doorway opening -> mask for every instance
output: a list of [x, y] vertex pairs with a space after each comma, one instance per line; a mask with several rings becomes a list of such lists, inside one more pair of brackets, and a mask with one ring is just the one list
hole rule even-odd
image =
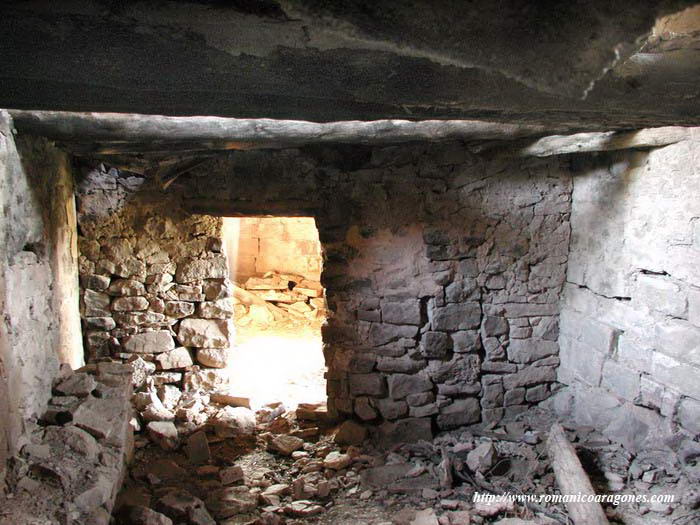
[[312, 217], [250, 217], [246, 218], [224, 218], [223, 231], [223, 248], [227, 256], [231, 281], [235, 288], [234, 322], [236, 335], [229, 365], [231, 386], [242, 395], [249, 398], [253, 409], [281, 401], [287, 409], [294, 409], [300, 404], [324, 404], [326, 400], [325, 367], [321, 330], [327, 314], [325, 295], [320, 279], [322, 268], [322, 254], [318, 231]]

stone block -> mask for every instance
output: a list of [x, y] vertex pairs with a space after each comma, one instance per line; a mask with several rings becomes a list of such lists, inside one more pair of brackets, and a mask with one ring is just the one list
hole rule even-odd
[[508, 361], [518, 363], [529, 363], [550, 356], [557, 354], [559, 350], [559, 346], [557, 342], [537, 339], [523, 339], [511, 340], [507, 348]]
[[687, 309], [687, 304], [686, 295], [679, 285], [675, 283], [667, 276], [648, 274], [639, 274], [637, 278], [637, 286], [634, 299], [651, 310], [655, 310], [674, 317], [685, 317]]
[[381, 323], [372, 323], [369, 328], [369, 343], [373, 346], [382, 346], [395, 341], [405, 338], [414, 338], [418, 333], [418, 327], [409, 325], [396, 325]]
[[400, 357], [386, 357], [382, 356], [377, 359], [377, 371], [410, 374], [418, 372], [427, 366], [427, 361], [422, 359], [415, 359], [409, 355], [405, 355]]
[[215, 368], [225, 368], [228, 363], [230, 351], [228, 348], [201, 348], [197, 350], [196, 356], [197, 362], [205, 366]]
[[429, 331], [424, 333], [420, 344], [420, 351], [423, 356], [428, 359], [440, 359], [448, 356], [452, 346], [452, 340], [449, 335], [443, 332], [437, 332]]
[[618, 361], [628, 367], [642, 372], [651, 373], [652, 367], [652, 354], [655, 352], [650, 348], [646, 347], [643, 343], [633, 338], [632, 335], [625, 333], [618, 339], [617, 355]]
[[398, 400], [404, 398], [409, 395], [429, 391], [433, 389], [433, 383], [428, 379], [419, 375], [398, 374], [394, 374], [388, 377], [389, 393], [392, 399]]
[[432, 313], [432, 325], [434, 330], [443, 331], [453, 331], [474, 329], [479, 327], [481, 323], [481, 306], [477, 303], [465, 303], [461, 304], [448, 304], [442, 307], [435, 308]]
[[486, 315], [484, 318], [481, 329], [486, 337], [495, 337], [507, 334], [509, 330], [509, 325], [506, 318]]
[[200, 348], [228, 348], [233, 335], [233, 324], [231, 320], [198, 319], [190, 318], [185, 318], [180, 324], [177, 336], [178, 340], [183, 346]]
[[502, 306], [504, 306], [505, 316], [508, 318], [532, 317], [539, 316], [552, 316], [558, 314], [558, 304], [525, 303], [507, 303]]
[[234, 308], [233, 297], [228, 297], [212, 301], [207, 301], [199, 304], [197, 310], [197, 315], [200, 317], [210, 319], [229, 319], [233, 314]]
[[117, 298], [112, 302], [111, 307], [112, 311], [117, 312], [145, 311], [149, 306], [149, 302], [144, 296], [129, 296], [127, 297], [121, 297]]
[[632, 370], [608, 358], [603, 365], [602, 373], [601, 386], [609, 390], [619, 396], [629, 401], [633, 401], [639, 396], [640, 390], [640, 372]]
[[700, 328], [700, 290], [694, 288], [689, 290], [688, 295], [688, 318], [689, 322], [695, 326]]
[[475, 330], [469, 331], [460, 331], [451, 333], [453, 351], [459, 353], [476, 352], [482, 348], [479, 332]]
[[555, 368], [544, 366], [530, 366], [523, 369], [512, 375], [507, 375], [503, 377], [503, 385], [506, 390], [510, 390], [518, 387], [531, 386], [547, 382], [552, 382], [556, 380], [556, 373]]
[[110, 277], [96, 274], [87, 275], [81, 276], [81, 281], [84, 288], [95, 291], [105, 291], [109, 286], [111, 281]]
[[436, 419], [437, 425], [441, 430], [445, 430], [475, 423], [479, 421], [481, 417], [481, 408], [479, 402], [476, 398], [456, 399], [450, 404], [440, 409], [440, 413]]
[[382, 374], [374, 373], [368, 373], [364, 374], [349, 374], [349, 387], [351, 396], [364, 395], [379, 397], [385, 396], [387, 391], [385, 378]]
[[652, 356], [652, 377], [665, 385], [670, 385], [681, 393], [693, 398], [700, 399], [700, 381], [697, 380], [700, 375], [700, 368], [686, 363], [681, 362], [660, 352], [655, 352]]
[[123, 296], [142, 296], [146, 294], [144, 284], [136, 280], [130, 279], [115, 279], [107, 289], [107, 293], [112, 296], [122, 297]]
[[111, 315], [110, 307], [111, 297], [105, 293], [89, 290], [85, 290], [83, 295], [84, 313], [84, 317], [107, 317]]
[[525, 399], [526, 391], [524, 387], [518, 387], [505, 391], [504, 396], [504, 406], [518, 405], [524, 403]]
[[377, 406], [383, 418], [389, 420], [399, 419], [408, 415], [408, 406], [405, 400], [396, 401], [389, 399], [382, 399], [377, 401]]
[[573, 419], [579, 425], [583, 425], [592, 426], [596, 428], [604, 428], [614, 420], [619, 417], [618, 408], [622, 405], [618, 397], [600, 388], [592, 388], [583, 386], [575, 390], [575, 394], [573, 412]]
[[382, 319], [384, 323], [403, 325], [414, 325], [418, 326], [422, 324], [421, 319], [420, 304], [418, 299], [408, 299], [401, 301], [382, 301], [381, 306]]
[[602, 373], [602, 368], [605, 356], [582, 343], [562, 335], [560, 338], [560, 351], [561, 367], [559, 376], [561, 380], [567, 384], [566, 373], [572, 378], [583, 382], [592, 386], [599, 386]]
[[205, 279], [223, 279], [228, 277], [228, 270], [225, 256], [216, 256], [205, 259], [188, 258], [182, 261], [178, 262], [175, 280], [179, 283], [188, 283]]
[[170, 332], [165, 330], [157, 331], [139, 333], [125, 338], [122, 342], [123, 351], [130, 353], [154, 353], [169, 352], [175, 348], [175, 344], [172, 336]]
[[187, 317], [194, 313], [195, 307], [191, 302], [181, 301], [169, 301], [165, 303], [164, 310], [165, 314], [169, 316], [177, 319]]
[[686, 397], [682, 399], [679, 405], [677, 417], [679, 422], [682, 427], [694, 434], [700, 435], [700, 401]]
[[179, 446], [179, 437], [177, 429], [173, 423], [169, 421], [148, 422], [147, 431], [150, 439], [164, 450], [176, 450]]
[[640, 395], [638, 401], [640, 405], [658, 410], [664, 416], [669, 417], [674, 415], [681, 396], [677, 391], [664, 385], [643, 374], [640, 379]]
[[655, 325], [656, 348], [663, 353], [680, 361], [695, 365], [700, 367], [700, 329], [685, 321], [672, 319]]
[[164, 370], [179, 369], [192, 366], [193, 362], [190, 354], [187, 348], [183, 347], [178, 347], [171, 351], [160, 353], [156, 356], [156, 360], [160, 366], [160, 369]]

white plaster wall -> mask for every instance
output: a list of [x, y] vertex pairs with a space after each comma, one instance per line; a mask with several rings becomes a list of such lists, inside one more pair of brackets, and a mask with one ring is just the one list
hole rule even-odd
[[[629, 429], [621, 433], [636, 441], [653, 432], [650, 428], [639, 432], [641, 420], [645, 426], [663, 425], [671, 421], [690, 433], [700, 433], [700, 129], [695, 129], [691, 140], [648, 152], [628, 152], [603, 156], [580, 165], [574, 178], [571, 243], [567, 279], [562, 301], [559, 380], [573, 387], [579, 415], [584, 411], [594, 414], [590, 422], [606, 425]], [[627, 424], [611, 423], [603, 406], [618, 411]]]

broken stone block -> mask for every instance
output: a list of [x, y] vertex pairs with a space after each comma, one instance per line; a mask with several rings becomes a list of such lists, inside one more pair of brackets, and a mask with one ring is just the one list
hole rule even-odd
[[146, 291], [143, 283], [132, 279], [115, 279], [106, 290], [109, 295], [120, 297], [125, 296], [141, 296], [145, 295]]
[[151, 362], [143, 360], [141, 357], [137, 357], [128, 362], [128, 363], [132, 370], [132, 386], [137, 389], [143, 386], [148, 378], [155, 372], [156, 368], [155, 364]]
[[84, 373], [74, 373], [56, 386], [55, 391], [62, 395], [69, 396], [86, 397], [96, 388], [96, 381], [92, 375]]
[[487, 442], [489, 443], [482, 443], [473, 450], [468, 453], [466, 462], [469, 469], [473, 472], [479, 472], [483, 473], [489, 470], [494, 464], [497, 458], [497, 454], [493, 443]]
[[202, 348], [228, 348], [233, 334], [233, 325], [231, 320], [198, 319], [189, 318], [182, 320], [178, 333], [178, 339], [183, 346]]
[[290, 456], [293, 452], [302, 448], [304, 443], [303, 439], [288, 435], [282, 434], [271, 439], [268, 444], [268, 449], [285, 456]]
[[144, 506], [128, 506], [121, 510], [119, 514], [121, 521], [130, 525], [173, 525], [173, 521], [171, 519], [164, 515]]
[[44, 438], [46, 441], [63, 444], [76, 453], [88, 459], [93, 461], [97, 458], [100, 451], [100, 447], [94, 437], [87, 432], [75, 426], [67, 425], [62, 427], [56, 426], [47, 427], [44, 433]]
[[210, 460], [211, 456], [210, 450], [207, 437], [205, 431], [197, 431], [188, 437], [186, 444], [186, 452], [190, 462], [195, 465], [200, 465], [206, 463]]
[[117, 312], [143, 311], [148, 309], [149, 303], [145, 297], [141, 296], [131, 296], [129, 297], [121, 297], [114, 300], [111, 305], [112, 311]]
[[101, 292], [106, 290], [109, 286], [111, 281], [110, 277], [96, 274], [89, 275], [85, 275], [81, 276], [81, 282], [84, 288], [87, 289]]
[[324, 513], [324, 507], [307, 500], [297, 500], [288, 505], [283, 508], [284, 513], [289, 516], [296, 517], [307, 517], [314, 516]]
[[83, 296], [84, 312], [85, 317], [109, 317], [111, 314], [110, 307], [111, 297], [105, 293], [97, 292], [89, 289], [85, 291]]
[[339, 428], [334, 437], [334, 441], [340, 445], [361, 445], [367, 437], [367, 429], [363, 425], [351, 420], [347, 420], [342, 423]]
[[250, 435], [254, 433], [256, 424], [255, 415], [251, 410], [243, 407], [234, 407], [228, 406], [219, 410], [214, 417], [209, 422], [214, 428], [218, 437], [234, 437], [242, 435]]
[[216, 523], [212, 518], [202, 500], [192, 495], [188, 492], [182, 489], [174, 489], [158, 500], [155, 506], [156, 510], [169, 517], [176, 523], [184, 523], [202, 525], [216, 525]]
[[206, 280], [203, 286], [203, 292], [207, 301], [213, 301], [230, 297], [233, 297], [233, 284], [227, 279], [223, 279], [219, 280]]
[[182, 396], [182, 393], [180, 389], [174, 386], [165, 384], [167, 385], [160, 385], [157, 389], [158, 397], [161, 401], [165, 408], [172, 411], [176, 407]]
[[73, 415], [73, 424], [85, 430], [96, 438], [101, 439], [109, 436], [112, 429], [111, 423], [100, 414], [92, 409], [88, 403], [82, 403], [76, 410]]
[[197, 312], [197, 316], [207, 319], [229, 319], [233, 314], [234, 308], [233, 297], [228, 297], [226, 298], [220, 299], [213, 301], [209, 301], [203, 302], [198, 305]]
[[189, 316], [193, 314], [195, 310], [195, 306], [191, 302], [181, 301], [169, 301], [165, 303], [165, 314], [169, 316], [177, 319], [182, 318]]
[[111, 317], [86, 317], [85, 319], [86, 327], [89, 329], [101, 330], [108, 331], [113, 329], [117, 326], [115, 320]]
[[86, 490], [77, 495], [73, 500], [75, 507], [84, 513], [90, 512], [104, 504], [111, 496], [117, 479], [111, 479], [103, 473], [98, 473], [92, 485]]
[[228, 277], [228, 269], [225, 256], [216, 256], [205, 259], [188, 258], [178, 263], [175, 279], [178, 283], [189, 283], [195, 281], [206, 279], [223, 279]]
[[678, 420], [682, 427], [695, 434], [700, 434], [700, 402], [690, 398], [684, 398], [680, 403], [678, 409]]
[[238, 514], [242, 514], [253, 511], [257, 505], [257, 496], [251, 493], [247, 487], [243, 486], [235, 486], [226, 488], [211, 493], [207, 501], [207, 507], [213, 514], [217, 520], [223, 520]]
[[243, 481], [245, 479], [245, 475], [242, 467], [236, 465], [230, 467], [224, 468], [219, 471], [219, 478], [223, 486], [224, 485], [229, 485]]
[[227, 348], [201, 348], [197, 350], [196, 359], [202, 365], [214, 368], [225, 368], [228, 363], [230, 350]]
[[191, 371], [185, 372], [183, 383], [184, 389], [190, 391], [197, 391], [195, 390], [207, 391], [226, 390], [229, 382], [229, 374], [226, 370], [214, 369], [202, 369], [195, 365]]
[[212, 402], [223, 404], [235, 407], [244, 407], [250, 409], [250, 398], [237, 396], [224, 392], [213, 392], [209, 395]]
[[156, 360], [160, 366], [161, 369], [166, 370], [186, 368], [192, 365], [193, 363], [191, 356], [187, 348], [183, 347], [179, 347], [169, 351], [160, 353], [156, 356]]
[[439, 525], [438, 519], [433, 510], [429, 508], [417, 512], [414, 518], [409, 525]]
[[177, 429], [173, 423], [169, 421], [155, 421], [148, 423], [146, 428], [150, 439], [164, 450], [176, 450], [179, 446], [179, 437]]
[[323, 466], [328, 469], [335, 470], [341, 470], [347, 468], [350, 464], [352, 460], [350, 456], [337, 451], [333, 451], [326, 455], [323, 461]]
[[172, 336], [170, 332], [165, 330], [156, 331], [139, 333], [125, 338], [122, 342], [123, 351], [131, 353], [159, 353], [171, 351], [176, 347]]

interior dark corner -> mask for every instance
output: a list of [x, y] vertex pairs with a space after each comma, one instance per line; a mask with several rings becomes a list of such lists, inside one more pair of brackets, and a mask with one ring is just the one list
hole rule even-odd
[[0, 9], [0, 312], [0, 525], [640, 525], [692, 525], [700, 522], [700, 4], [691, 0], [616, 2], [451, 1], [145, 0], [4, 1]]

